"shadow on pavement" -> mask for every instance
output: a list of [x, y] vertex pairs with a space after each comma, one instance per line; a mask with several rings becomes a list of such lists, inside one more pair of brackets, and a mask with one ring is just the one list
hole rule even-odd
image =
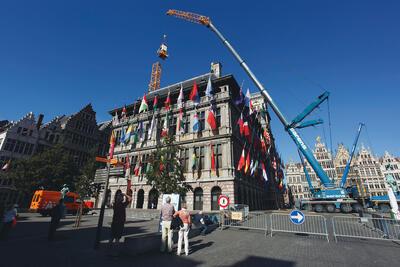
[[254, 256], [250, 256], [243, 260], [234, 264], [235, 265], [231, 265], [232, 267], [249, 266], [253, 267], [256, 266], [264, 266], [283, 267], [293, 267], [296, 265], [295, 262], [290, 261], [280, 260], [268, 258], [258, 257]]

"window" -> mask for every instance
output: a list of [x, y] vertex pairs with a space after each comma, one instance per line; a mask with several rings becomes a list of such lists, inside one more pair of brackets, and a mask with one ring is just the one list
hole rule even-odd
[[59, 135], [56, 135], [55, 140], [56, 145], [57, 144], [59, 140]]
[[205, 156], [204, 151], [204, 147], [200, 147], [199, 150], [200, 148], [199, 152], [200, 150], [199, 161], [199, 169], [201, 169], [199, 170], [204, 169], [204, 160]]
[[184, 131], [185, 135], [187, 133], [189, 133], [190, 123], [190, 114], [186, 114], [183, 117]]
[[221, 108], [216, 108], [216, 118], [217, 128], [221, 127]]
[[172, 116], [170, 117], [169, 118], [168, 133], [170, 136], [174, 136], [176, 133], [176, 126], [177, 118], [173, 116]]
[[216, 163], [216, 167], [217, 169], [221, 168], [222, 164], [222, 144], [218, 144], [214, 147], [216, 147], [215, 154]]
[[16, 140], [14, 139], [6, 139], [6, 141], [5, 145], [4, 150], [8, 151], [12, 151], [10, 152], [14, 151], [14, 148], [16, 144]]
[[200, 111], [202, 112], [198, 112], [199, 123], [200, 127], [200, 131], [203, 131], [205, 128], [205, 111]]
[[196, 210], [202, 210], [203, 208], [203, 190], [199, 187], [194, 190], [194, 202], [193, 209]]
[[22, 135], [25, 136], [28, 134], [28, 129], [27, 128], [23, 128], [22, 131]]
[[22, 131], [22, 127], [18, 127], [17, 132], [19, 135]]
[[184, 171], [188, 172], [189, 170], [189, 149], [187, 148], [185, 148], [181, 150], [181, 159], [182, 165], [184, 169]]
[[218, 199], [222, 192], [220, 187], [216, 186], [212, 188], [211, 193], [211, 210], [219, 210], [219, 208]]

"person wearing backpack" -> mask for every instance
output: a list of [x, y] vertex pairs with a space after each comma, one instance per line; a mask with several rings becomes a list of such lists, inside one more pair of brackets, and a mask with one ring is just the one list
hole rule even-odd
[[181, 219], [183, 223], [183, 227], [180, 227], [178, 234], [178, 240], [177, 255], [180, 256], [181, 254], [182, 242], [182, 238], [184, 241], [185, 246], [184, 248], [186, 257], [188, 254], [189, 256], [189, 245], [188, 236], [191, 225], [192, 224], [191, 219], [190, 213], [187, 209], [187, 207], [186, 203], [182, 203], [182, 209], [178, 211], [174, 214], [174, 217], [178, 217], [177, 216]]

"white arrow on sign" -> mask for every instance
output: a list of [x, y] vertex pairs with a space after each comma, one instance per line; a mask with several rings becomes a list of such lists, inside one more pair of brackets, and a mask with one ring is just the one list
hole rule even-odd
[[291, 218], [297, 220], [299, 222], [303, 220], [304, 216], [302, 214], [298, 213], [295, 215], [291, 215]]

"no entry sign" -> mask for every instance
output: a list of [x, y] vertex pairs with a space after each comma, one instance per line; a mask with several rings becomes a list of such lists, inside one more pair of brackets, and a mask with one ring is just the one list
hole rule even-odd
[[221, 208], [227, 208], [229, 204], [229, 199], [228, 197], [224, 195], [220, 195], [218, 199], [218, 203]]

